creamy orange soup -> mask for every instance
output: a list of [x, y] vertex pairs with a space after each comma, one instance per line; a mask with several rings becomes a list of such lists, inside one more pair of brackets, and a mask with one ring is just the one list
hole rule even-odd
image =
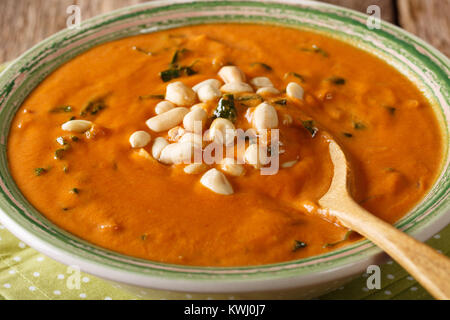
[[[15, 181], [30, 203], [58, 226], [94, 244], [129, 255], [157, 261], [187, 265], [218, 266], [256, 265], [296, 259], [324, 253], [360, 239], [358, 235], [307, 211], [308, 205], [314, 205], [329, 187], [333, 171], [329, 155], [327, 137], [333, 136], [346, 152], [351, 163], [354, 183], [353, 196], [363, 207], [391, 224], [407, 213], [425, 194], [435, 180], [441, 162], [442, 142], [438, 124], [428, 101], [408, 79], [379, 59], [352, 46], [321, 35], [277, 26], [229, 24], [193, 26], [122, 39], [96, 47], [70, 61], [54, 72], [33, 91], [20, 108], [12, 124], [8, 145], [9, 164]], [[215, 147], [214, 155], [220, 150], [234, 149], [236, 155], [224, 162], [191, 164], [194, 152], [210, 150]], [[224, 128], [250, 130], [249, 137], [216, 138]], [[192, 119], [200, 121], [202, 141], [192, 142]], [[278, 156], [279, 169], [273, 174], [262, 174], [275, 160]], [[240, 139], [242, 148], [233, 145]]]

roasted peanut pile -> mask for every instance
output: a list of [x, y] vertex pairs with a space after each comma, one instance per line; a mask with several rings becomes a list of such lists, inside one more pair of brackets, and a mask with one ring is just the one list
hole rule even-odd
[[[280, 95], [280, 91], [274, 87], [270, 79], [266, 77], [255, 77], [247, 83], [245, 74], [236, 66], [223, 66], [218, 73], [224, 84], [216, 79], [207, 79], [190, 88], [180, 81], [168, 83], [164, 99], [155, 106], [156, 115], [146, 121], [147, 128], [156, 133], [167, 132], [168, 139], [158, 136], [153, 142], [150, 155], [144, 148], [153, 140], [149, 132], [137, 131], [131, 134], [129, 140], [131, 147], [139, 149], [138, 155], [148, 158], [153, 158], [165, 165], [187, 164], [183, 171], [187, 174], [203, 174], [200, 180], [201, 184], [215, 193], [226, 195], [233, 194], [233, 188], [224, 173], [233, 176], [242, 176], [245, 172], [244, 164], [258, 169], [269, 164], [272, 158], [284, 152], [278, 148], [282, 144], [273, 130], [277, 129], [279, 121], [277, 110], [264, 98]], [[234, 106], [234, 96], [243, 94], [252, 94], [262, 102], [247, 116], [252, 128], [240, 135], [233, 122], [236, 117], [236, 110]], [[236, 140], [249, 140], [241, 157], [228, 154], [215, 161], [219, 169], [209, 167], [205, 162], [211, 164], [211, 161], [205, 161], [204, 150], [218, 149], [231, 150]], [[91, 129], [93, 122], [85, 120], [70, 120], [62, 125], [62, 130], [81, 133]], [[289, 82], [285, 91], [287, 99], [303, 99], [304, 90], [297, 82]], [[205, 127], [209, 116], [205, 103], [218, 101], [217, 108], [214, 112], [212, 122], [206, 131]], [[296, 160], [281, 164], [282, 169], [295, 165]], [[292, 118], [288, 115], [283, 118], [284, 123], [292, 122]]]

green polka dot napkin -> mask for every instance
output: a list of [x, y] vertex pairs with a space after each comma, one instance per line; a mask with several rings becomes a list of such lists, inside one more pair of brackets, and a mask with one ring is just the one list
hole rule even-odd
[[[90, 299], [113, 300], [136, 299], [188, 299], [193, 297], [188, 294], [182, 295], [171, 293], [142, 293], [142, 295], [135, 295], [123, 290], [119, 287], [92, 276], [81, 273], [81, 279], [79, 288], [70, 285], [70, 277], [74, 270], [51, 259], [30, 248], [7, 231], [5, 227], [0, 224], [0, 300], [11, 299], [43, 300], [72, 299]], [[319, 299], [433, 299], [411, 276], [396, 263], [390, 261], [381, 268], [381, 289], [369, 290], [366, 285], [366, 274], [333, 292], [323, 296]], [[427, 243], [448, 256], [450, 256], [450, 225], [430, 239]], [[4, 67], [0, 65], [0, 73]]]
[[[333, 292], [321, 297], [321, 299], [359, 299], [382, 300], [390, 299], [405, 300], [434, 299], [420, 285], [400, 266], [391, 260], [381, 266], [381, 289], [368, 290], [366, 284], [368, 274], [364, 274], [359, 278], [353, 281]], [[426, 242], [430, 246], [449, 257], [450, 255], [450, 224]]]
[[89, 275], [81, 274], [81, 280], [80, 289], [73, 288], [71, 289], [67, 278], [71, 276], [70, 268], [47, 257], [32, 249], [16, 238], [8, 231], [4, 227], [0, 225], [0, 299], [30, 299], [34, 300], [41, 299], [47, 300], [66, 299], [133, 299], [140, 298], [116, 288], [104, 281], [96, 278]]
[[[70, 286], [70, 277], [73, 271], [68, 267], [49, 258], [30, 248], [11, 234], [5, 227], [0, 225], [0, 299], [42, 299], [46, 300], [69, 299], [90, 299], [113, 300], [136, 299], [153, 299], [190, 298], [190, 295], [176, 295], [169, 293], [156, 293], [144, 295], [135, 295], [114, 286], [107, 282], [92, 276], [81, 273], [79, 289]], [[396, 263], [390, 261], [381, 267], [381, 289], [368, 290], [366, 284], [366, 274], [333, 292], [319, 298], [322, 299], [428, 299], [432, 298], [425, 290]], [[447, 227], [426, 243], [450, 256], [450, 226]]]

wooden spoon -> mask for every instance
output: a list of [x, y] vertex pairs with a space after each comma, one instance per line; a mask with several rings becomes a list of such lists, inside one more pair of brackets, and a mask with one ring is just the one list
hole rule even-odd
[[329, 190], [319, 201], [320, 206], [331, 216], [335, 217], [342, 225], [363, 235], [385, 251], [404, 268], [425, 288], [437, 299], [450, 299], [450, 259], [439, 253], [434, 249], [416, 240], [368, 212], [356, 203], [349, 194], [347, 187], [348, 168], [345, 155], [337, 143], [331, 139], [329, 146], [330, 155], [334, 166], [334, 175]]

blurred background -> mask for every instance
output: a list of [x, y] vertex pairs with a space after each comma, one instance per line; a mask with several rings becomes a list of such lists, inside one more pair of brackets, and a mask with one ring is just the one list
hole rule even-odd
[[[18, 57], [22, 53], [43, 39], [66, 27], [66, 21], [69, 16], [66, 12], [67, 7], [74, 4], [80, 6], [83, 20], [121, 7], [146, 2], [146, 0], [0, 0], [0, 64]], [[397, 25], [417, 35], [437, 48], [446, 55], [450, 57], [450, 0], [322, 0], [325, 2], [339, 5], [365, 13], [369, 5], [378, 5], [381, 10], [381, 18]]]

